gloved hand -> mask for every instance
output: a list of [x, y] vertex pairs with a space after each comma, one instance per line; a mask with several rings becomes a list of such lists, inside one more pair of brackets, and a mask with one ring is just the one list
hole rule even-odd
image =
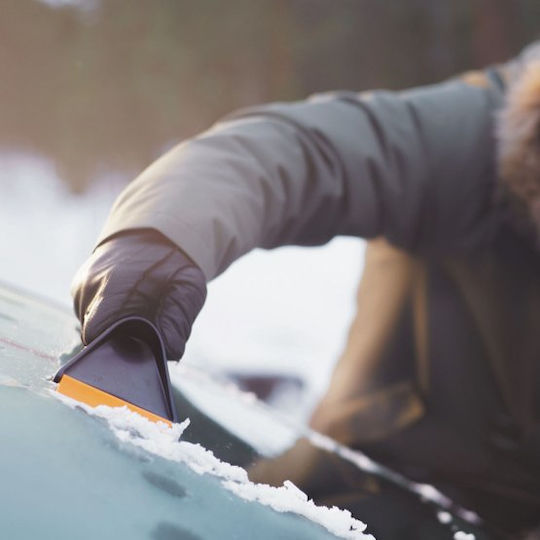
[[202, 272], [179, 248], [160, 233], [150, 229], [130, 231], [112, 238], [99, 246], [76, 274], [72, 286], [75, 311], [81, 323], [83, 343], [88, 344], [113, 323], [127, 316], [142, 316], [153, 322], [161, 332], [169, 359], [178, 359], [182, 356], [193, 322], [203, 305], [206, 297], [206, 280]]

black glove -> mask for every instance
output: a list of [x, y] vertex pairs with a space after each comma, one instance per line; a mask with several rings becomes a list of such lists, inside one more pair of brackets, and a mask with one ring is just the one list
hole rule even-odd
[[83, 343], [87, 344], [116, 321], [127, 316], [142, 316], [153, 322], [161, 332], [169, 359], [179, 359], [183, 354], [186, 342], [190, 334], [192, 324], [203, 305], [206, 297], [206, 280], [201, 270], [174, 244], [158, 232], [150, 229], [122, 233], [100, 245], [76, 274], [72, 286], [75, 312], [81, 322]]

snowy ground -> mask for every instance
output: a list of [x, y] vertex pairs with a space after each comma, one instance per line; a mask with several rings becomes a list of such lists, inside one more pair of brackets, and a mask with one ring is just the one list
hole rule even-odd
[[[276, 371], [299, 375], [308, 382], [308, 391], [300, 409], [305, 411], [325, 386], [330, 370], [342, 347], [353, 310], [354, 292], [363, 262], [363, 243], [355, 239], [340, 238], [323, 247], [312, 249], [287, 247], [269, 252], [258, 250], [241, 259], [210, 285], [207, 303], [196, 324], [186, 354], [186, 360], [213, 368], [226, 366], [238, 370]], [[122, 186], [122, 179], [110, 177], [99, 182], [85, 195], [71, 195], [57, 176], [53, 165], [46, 160], [25, 154], [3, 152], [0, 159], [0, 280], [31, 290], [66, 305], [70, 303], [69, 286], [72, 275], [88, 254], [111, 205]]]

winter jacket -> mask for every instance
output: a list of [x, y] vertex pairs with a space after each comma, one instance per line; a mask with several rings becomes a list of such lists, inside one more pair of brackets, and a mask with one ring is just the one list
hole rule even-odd
[[100, 242], [120, 231], [144, 227], [155, 228], [175, 242], [199, 265], [209, 280], [216, 276], [237, 258], [256, 247], [269, 248], [286, 244], [309, 245], [323, 244], [336, 235], [351, 235], [366, 238], [382, 236], [411, 252], [429, 254], [469, 251], [491, 242], [499, 223], [494, 211], [495, 165], [494, 114], [503, 104], [503, 90], [496, 75], [482, 88], [457, 80], [402, 92], [377, 91], [367, 94], [341, 93], [319, 96], [303, 102], [265, 105], [236, 113], [203, 134], [176, 147], [145, 170], [119, 197], [100, 237]]
[[536, 144], [540, 91], [538, 47], [533, 47], [506, 65], [427, 87], [400, 92], [334, 93], [297, 103], [264, 105], [235, 113], [205, 133], [174, 148], [131, 183], [116, 202], [98, 242], [129, 229], [156, 228], [190, 255], [210, 280], [235, 260], [255, 247], [269, 248], [286, 244], [319, 245], [338, 235], [381, 237], [399, 249], [397, 273], [399, 301], [381, 333], [372, 374], [356, 397], [363, 404], [332, 427], [335, 437], [365, 450], [420, 480], [436, 481], [466, 503], [481, 509], [487, 494], [529, 504], [524, 517], [517, 517], [510, 526], [530, 525], [530, 508], [540, 508], [537, 474], [540, 450], [538, 376], [535, 359], [540, 350], [540, 282], [537, 278], [540, 264], [531, 233], [536, 197]]
[[[538, 364], [540, 312], [540, 256], [525, 239], [508, 231], [490, 247], [473, 254], [430, 259], [413, 257], [380, 239], [369, 243], [366, 255], [366, 264], [358, 292], [358, 308], [345, 350], [336, 367], [328, 392], [319, 405], [311, 423], [315, 428], [420, 482], [432, 483], [461, 505], [474, 510], [498, 530], [508, 534], [540, 525], [540, 368]], [[362, 508], [365, 495], [359, 492], [358, 507]]]

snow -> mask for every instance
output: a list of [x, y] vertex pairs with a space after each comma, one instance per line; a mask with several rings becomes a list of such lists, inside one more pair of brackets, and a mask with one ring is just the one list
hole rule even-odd
[[318, 506], [290, 481], [285, 481], [283, 486], [277, 488], [264, 484], [225, 482], [224, 485], [240, 497], [250, 501], [256, 501], [269, 506], [280, 512], [294, 512], [322, 525], [332, 533], [343, 538], [352, 539], [362, 538], [367, 540], [375, 537], [362, 533], [366, 528], [365, 524], [353, 518], [350, 512], [333, 507]]
[[285, 481], [282, 487], [275, 487], [263, 484], [256, 484], [249, 481], [247, 473], [243, 468], [226, 463], [215, 457], [213, 453], [200, 445], [181, 440], [182, 433], [189, 427], [189, 418], [171, 427], [164, 423], [154, 423], [125, 407], [113, 408], [104, 405], [93, 408], [56, 392], [50, 392], [56, 397], [73, 408], [81, 408], [89, 414], [104, 419], [118, 439], [123, 442], [141, 448], [150, 453], [169, 460], [185, 464], [198, 474], [211, 474], [221, 479], [224, 487], [246, 501], [256, 502], [270, 507], [279, 512], [290, 512], [306, 518], [322, 526], [338, 537], [357, 540], [375, 540], [372, 535], [364, 534], [367, 525], [352, 517], [349, 511], [333, 507], [318, 506], [290, 481]]
[[84, 12], [88, 12], [93, 10], [97, 8], [100, 4], [100, 0], [38, 0], [50, 7], [54, 8], [75, 7]]
[[448, 524], [452, 521], [452, 517], [450, 513], [443, 511], [441, 511], [437, 513], [437, 517], [440, 523], [444, 524]]
[[15, 379], [9, 376], [0, 373], [0, 386], [17, 387], [22, 387], [22, 385]]
[[454, 534], [454, 540], [475, 540], [475, 536], [476, 535], [467, 533], [460, 531], [459, 531]]
[[2, 231], [0, 238], [0, 279], [66, 305], [71, 305], [69, 290], [72, 276], [90, 252], [110, 206], [121, 189], [122, 184], [111, 177], [93, 186], [88, 193], [81, 195], [70, 193], [66, 186], [57, 176], [54, 166], [47, 160], [31, 155], [11, 152], [0, 154], [0, 227]]

